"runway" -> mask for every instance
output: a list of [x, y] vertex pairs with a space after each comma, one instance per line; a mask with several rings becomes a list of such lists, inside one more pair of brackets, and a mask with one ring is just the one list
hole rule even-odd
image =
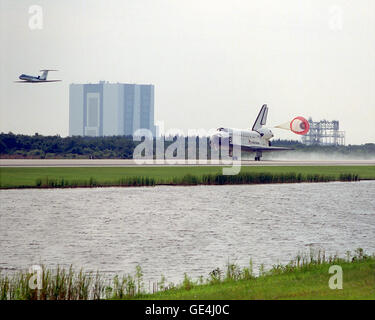
[[156, 167], [163, 166], [370, 166], [375, 166], [375, 160], [324, 160], [320, 161], [312, 160], [268, 160], [256, 161], [252, 160], [234, 161], [204, 160], [142, 160], [114, 159], [0, 159], [0, 167], [115, 167], [158, 166]]

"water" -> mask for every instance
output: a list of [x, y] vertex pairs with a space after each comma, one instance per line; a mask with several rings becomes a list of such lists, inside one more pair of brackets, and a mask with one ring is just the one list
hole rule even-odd
[[52, 267], [57, 265], [83, 267], [87, 270], [99, 270], [107, 275], [133, 273], [136, 265], [141, 264], [146, 281], [157, 281], [163, 273], [169, 281], [180, 282], [185, 271], [194, 278], [202, 275], [206, 277], [211, 270], [225, 265], [228, 259], [245, 267], [252, 257], [255, 267], [264, 262], [267, 268], [278, 262], [286, 263], [300, 252], [308, 252], [310, 247], [323, 248], [329, 253], [338, 253], [344, 256], [346, 251], [361, 247], [370, 253], [375, 253], [375, 181], [348, 183], [332, 183], [261, 185], [170, 187], [74, 189], [22, 190], [1, 190], [0, 195], [0, 268], [5, 272], [24, 270], [34, 264], [42, 263]]

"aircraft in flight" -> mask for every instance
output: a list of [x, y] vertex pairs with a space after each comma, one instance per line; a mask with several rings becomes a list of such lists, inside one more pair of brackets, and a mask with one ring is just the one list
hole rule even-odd
[[57, 71], [59, 70], [44, 69], [46, 70], [41, 70], [39, 71], [43, 73], [39, 76], [32, 76], [24, 74], [19, 75], [19, 79], [22, 81], [16, 81], [14, 82], [25, 83], [35, 83], [54, 82], [58, 82], [63, 80], [47, 80], [48, 72], [51, 71]]
[[[229, 148], [229, 156], [233, 158], [233, 147], [237, 146], [241, 148], [241, 151], [248, 152], [255, 152], [255, 161], [260, 161], [263, 152], [277, 151], [294, 150], [293, 148], [277, 147], [271, 146], [271, 141], [269, 140], [275, 136], [269, 128], [263, 127], [266, 124], [268, 112], [268, 108], [266, 104], [264, 104], [261, 109], [251, 130], [239, 130], [228, 128], [218, 128], [214, 134], [210, 138], [211, 145], [217, 150], [221, 147], [225, 148]], [[297, 117], [290, 122], [290, 128], [288, 129], [298, 134], [306, 134], [309, 129], [309, 123], [303, 117]]]

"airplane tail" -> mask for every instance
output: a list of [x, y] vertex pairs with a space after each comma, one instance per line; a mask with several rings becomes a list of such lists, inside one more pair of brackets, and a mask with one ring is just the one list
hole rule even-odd
[[252, 128], [253, 131], [255, 131], [259, 130], [262, 126], [266, 124], [268, 112], [268, 108], [266, 104], [264, 104], [261, 109]]
[[42, 71], [42, 75], [40, 77], [41, 80], [46, 80], [48, 75], [48, 71], [50, 70], [40, 70]]
[[48, 72], [51, 71], [57, 71], [59, 70], [46, 69], [44, 70], [39, 70], [43, 73], [42, 74], [40, 77], [41, 80], [47, 80]]

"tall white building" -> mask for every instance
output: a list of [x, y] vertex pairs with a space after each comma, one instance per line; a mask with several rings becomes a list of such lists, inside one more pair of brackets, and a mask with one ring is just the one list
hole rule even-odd
[[155, 136], [154, 113], [154, 85], [111, 83], [101, 81], [96, 84], [70, 84], [69, 93], [69, 135], [92, 136], [131, 135], [138, 129], [150, 129]]

